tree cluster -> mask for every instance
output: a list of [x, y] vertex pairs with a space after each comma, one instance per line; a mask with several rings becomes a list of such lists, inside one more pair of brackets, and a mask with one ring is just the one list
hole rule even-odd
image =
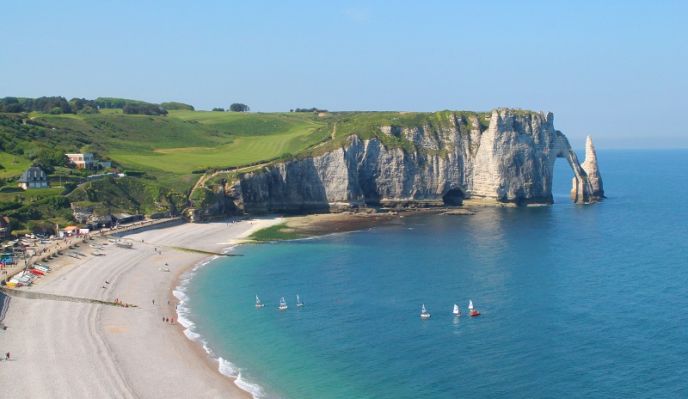
[[42, 149], [35, 154], [31, 156], [33, 166], [39, 167], [47, 174], [53, 173], [54, 167], [59, 166], [66, 166], [68, 162], [68, 158], [66, 156], [64, 152], [58, 149]]
[[144, 103], [130, 103], [123, 106], [122, 110], [124, 114], [132, 114], [155, 115], [167, 115], [168, 111], [156, 104]]
[[71, 108], [73, 113], [98, 113], [98, 107], [95, 100], [90, 100], [83, 98], [72, 98], [69, 102]]
[[83, 99], [75, 98], [68, 101], [63, 97], [59, 96], [53, 96], [51, 97], [28, 98], [8, 97], [0, 98], [0, 112], [14, 113], [29, 112], [37, 112], [55, 114], [78, 113], [94, 113], [99, 111], [95, 101]]
[[240, 103], [234, 103], [230, 105], [229, 110], [233, 112], [248, 112], [250, 109], [248, 105]]
[[99, 108], [122, 109], [122, 112], [126, 114], [162, 115], [167, 115], [167, 110], [160, 105], [142, 101], [119, 98], [99, 97], [95, 100]]
[[196, 109], [191, 105], [179, 102], [164, 102], [160, 104], [162, 108], [169, 111], [174, 110], [186, 110], [193, 111]]
[[225, 112], [225, 109], [220, 107], [216, 107], [211, 109], [213, 110], [211, 111], [218, 112]]
[[301, 108], [291, 109], [290, 112], [312, 112], [314, 113], [329, 112], [325, 109], [321, 109], [314, 107], [310, 108]]
[[125, 105], [132, 103], [141, 103], [141, 101], [121, 98], [101, 97], [97, 97], [95, 101], [98, 107], [102, 109], [123, 109]]

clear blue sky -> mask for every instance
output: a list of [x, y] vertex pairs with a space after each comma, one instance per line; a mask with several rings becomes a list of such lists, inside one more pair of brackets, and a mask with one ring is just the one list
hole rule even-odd
[[446, 109], [485, 110], [505, 106], [555, 112], [555, 126], [567, 134], [575, 147], [582, 147], [584, 135], [592, 133], [599, 147], [688, 147], [688, 127], [685, 122], [688, 88], [688, 6], [683, 1], [416, 1], [410, 2], [262, 1], [23, 1], [5, 2], [0, 9], [0, 96], [127, 97], [155, 102], [178, 100], [205, 109], [242, 101], [257, 111], [285, 111], [291, 108], [316, 106], [334, 110], [401, 110], [430, 111]]

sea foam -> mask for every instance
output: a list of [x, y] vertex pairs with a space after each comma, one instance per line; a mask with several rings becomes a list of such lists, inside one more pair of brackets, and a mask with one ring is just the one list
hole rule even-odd
[[[190, 282], [198, 270], [212, 261], [218, 258], [218, 255], [212, 258], [199, 263], [190, 270], [182, 275], [179, 281], [179, 285], [172, 291], [174, 297], [178, 299], [177, 312], [177, 322], [185, 328], [183, 332], [188, 339], [192, 341], [200, 344], [208, 356], [218, 362], [218, 371], [222, 374], [233, 379], [236, 386], [252, 395], [253, 399], [264, 399], [265, 395], [263, 389], [257, 384], [246, 380], [242, 375], [240, 369], [236, 367], [233, 363], [216, 355], [201, 334], [196, 331], [196, 325], [190, 318], [189, 297], [187, 293], [188, 287]], [[223, 251], [224, 254], [231, 252], [236, 246], [231, 246]]]

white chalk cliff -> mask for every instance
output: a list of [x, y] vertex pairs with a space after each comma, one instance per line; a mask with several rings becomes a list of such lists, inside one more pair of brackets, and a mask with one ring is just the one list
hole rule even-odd
[[[588, 139], [585, 163], [581, 166], [566, 137], [554, 128], [553, 114], [507, 109], [496, 109], [489, 116], [452, 114], [446, 124], [425, 123], [418, 126], [379, 126], [379, 136], [363, 140], [356, 135], [349, 136], [340, 147], [323, 153], [279, 163], [243, 175], [225, 185], [222, 191], [232, 203], [232, 209], [238, 208], [248, 212], [302, 212], [336, 210], [367, 206], [387, 206], [391, 207], [459, 205], [466, 197], [521, 204], [536, 203], [552, 203], [552, 181], [555, 158], [565, 158], [574, 173], [572, 199], [578, 203], [591, 203], [603, 198], [602, 184], [592, 140]], [[409, 145], [384, 145], [386, 137]], [[486, 118], [481, 129], [480, 117]]]

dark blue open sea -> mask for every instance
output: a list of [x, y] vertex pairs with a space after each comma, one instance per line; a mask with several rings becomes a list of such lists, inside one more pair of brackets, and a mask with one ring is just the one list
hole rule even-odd
[[[261, 396], [271, 398], [516, 398], [688, 398], [688, 151], [598, 151], [600, 168], [609, 200], [592, 206], [577, 206], [568, 201], [571, 173], [563, 160], [557, 163], [554, 206], [511, 209], [485, 208], [473, 216], [421, 216], [404, 218], [402, 224], [308, 240], [239, 247], [236, 252], [246, 256], [219, 259], [198, 270], [186, 287], [187, 300], [183, 306], [194, 332], [216, 356], [232, 361], [223, 365], [224, 372], [241, 372], [241, 382]], [[483, 316], [454, 318], [451, 313], [454, 302], [464, 310], [471, 298]], [[421, 321], [418, 313], [423, 302], [432, 314], [431, 320]], [[285, 296], [291, 306], [285, 313], [276, 309], [280, 296]], [[254, 295], [258, 293], [267, 305], [258, 311], [254, 306]], [[295, 293], [300, 293], [306, 307], [295, 308]]]

